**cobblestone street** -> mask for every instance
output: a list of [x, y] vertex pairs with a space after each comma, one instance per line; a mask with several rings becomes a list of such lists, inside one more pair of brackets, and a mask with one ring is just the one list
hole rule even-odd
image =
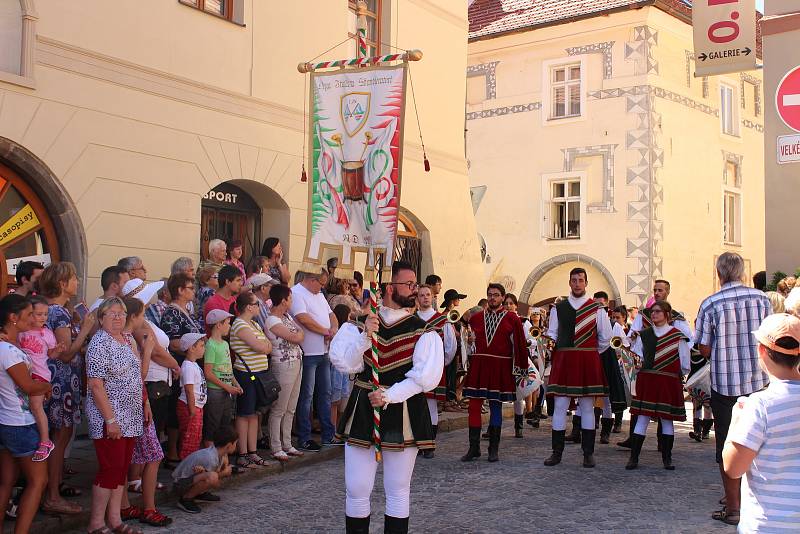
[[[544, 422], [538, 431], [526, 427], [524, 439], [514, 439], [511, 421], [505, 420], [498, 464], [486, 463], [486, 442], [482, 443], [483, 458], [466, 464], [457, 460], [467, 447], [467, 430], [459, 430], [442, 435], [435, 460], [418, 460], [412, 487], [411, 532], [477, 532], [735, 532], [735, 528], [709, 519], [721, 495], [718, 471], [713, 459], [713, 439], [700, 444], [688, 439], [688, 424], [679, 424], [674, 455], [677, 471], [664, 471], [655, 448], [655, 425], [651, 425], [638, 470], [624, 471], [628, 454], [613, 445], [596, 445], [597, 468], [581, 468], [579, 445], [568, 445], [561, 466], [545, 468], [541, 461], [549, 454], [550, 426]], [[152, 529], [151, 532], [340, 532], [344, 530], [343, 459], [336, 459], [261, 480], [247, 483], [220, 492], [223, 502], [203, 505], [203, 514], [189, 515], [169, 505], [163, 510], [176, 520], [169, 529]], [[379, 473], [373, 498], [372, 532], [383, 531], [383, 490]], [[612, 434], [612, 444], [625, 435]]]

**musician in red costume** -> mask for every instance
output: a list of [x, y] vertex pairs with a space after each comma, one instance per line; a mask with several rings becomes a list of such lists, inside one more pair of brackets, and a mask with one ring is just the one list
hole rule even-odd
[[475, 335], [475, 349], [470, 360], [464, 388], [464, 396], [470, 399], [468, 420], [469, 428], [469, 451], [462, 457], [462, 461], [470, 461], [480, 456], [481, 410], [484, 400], [488, 400], [490, 411], [488, 460], [493, 463], [499, 460], [498, 454], [502, 420], [502, 402], [512, 402], [516, 400], [516, 380], [527, 371], [528, 357], [527, 343], [521, 322], [518, 315], [507, 311], [502, 305], [506, 290], [501, 284], [491, 283], [487, 289], [488, 308], [471, 316], [468, 322]]
[[[543, 462], [547, 467], [561, 463], [565, 440], [566, 415], [572, 397], [576, 400], [582, 414], [592, 414], [595, 397], [606, 397], [609, 392], [606, 378], [602, 366], [600, 354], [609, 348], [612, 335], [612, 329], [606, 310], [597, 302], [586, 295], [588, 279], [585, 269], [575, 268], [570, 271], [569, 283], [571, 292], [568, 298], [558, 303], [549, 313], [548, 336], [555, 340], [547, 394], [554, 396], [554, 412], [552, 422], [552, 455]], [[589, 468], [596, 466], [593, 455], [596, 431], [594, 417], [581, 417], [581, 443], [583, 451], [583, 466]]]

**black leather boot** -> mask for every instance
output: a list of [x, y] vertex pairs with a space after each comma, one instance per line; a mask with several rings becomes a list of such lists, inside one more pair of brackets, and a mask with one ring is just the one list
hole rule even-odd
[[623, 419], [623, 412], [616, 412], [614, 415], [614, 424], [612, 429], [612, 433], [621, 433], [621, 427]]
[[570, 435], [564, 439], [568, 442], [577, 443], [581, 443], [581, 416], [573, 415], [572, 422], [572, 427]]
[[639, 416], [631, 414], [629, 428], [629, 435], [627, 439], [621, 442], [617, 442], [617, 446], [630, 449], [632, 446], [632, 436], [633, 438], [637, 417]]
[[596, 463], [593, 456], [595, 443], [596, 430], [592, 429], [590, 430], [582, 430], [582, 442], [581, 442], [583, 453], [583, 467], [587, 468], [591, 468], [595, 467]]
[[672, 463], [672, 451], [674, 443], [674, 435], [668, 435], [664, 434], [661, 438], [662, 454], [662, 460], [664, 469], [669, 470], [675, 470], [675, 467]]
[[488, 428], [490, 436], [489, 440], [488, 455], [488, 462], [497, 462], [499, 459], [498, 453], [499, 449], [500, 436], [501, 432], [501, 427], [497, 426], [489, 426]]
[[515, 415], [514, 418], [515, 438], [523, 438], [523, 435], [522, 431], [523, 427], [523, 415]]
[[544, 461], [544, 466], [555, 466], [561, 462], [565, 443], [565, 430], [552, 430], [552, 455]]
[[702, 422], [702, 439], [709, 439], [710, 435], [710, 431], [714, 424], [714, 419], [703, 419]]
[[385, 514], [384, 530], [384, 534], [408, 534], [408, 527], [409, 519], [408, 517], [402, 518], [398, 518], [386, 515]]
[[631, 451], [629, 460], [624, 469], [629, 470], [636, 469], [638, 466], [639, 458], [643, 443], [646, 437], [638, 434], [632, 434], [630, 439], [631, 441]]
[[346, 516], [346, 534], [369, 534], [370, 517], [368, 516], [364, 518], [357, 518]]
[[689, 437], [697, 442], [702, 442], [702, 420], [696, 417], [693, 421], [693, 431], [689, 432]]
[[[435, 449], [427, 449], [421, 452], [424, 459], [430, 459], [434, 458], [435, 454]], [[432, 425], [433, 431], [433, 436], [434, 440], [436, 439], [438, 431], [438, 425]]]
[[595, 423], [595, 430], [599, 429], [600, 427], [600, 423], [602, 416], [602, 408], [599, 408], [595, 407], [594, 409]]
[[466, 462], [470, 461], [481, 456], [480, 448], [481, 428], [479, 427], [469, 427], [469, 448], [467, 453], [461, 457], [461, 461]]
[[662, 429], [662, 425], [660, 417], [658, 420], [657, 431], [657, 448], [658, 452], [662, 452], [662, 447], [661, 438], [663, 434]]
[[613, 424], [613, 419], [609, 418], [601, 418], [601, 427], [600, 444], [609, 444], [611, 431]]

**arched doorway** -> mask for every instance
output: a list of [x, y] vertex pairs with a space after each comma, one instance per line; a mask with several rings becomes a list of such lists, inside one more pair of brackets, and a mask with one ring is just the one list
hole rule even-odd
[[208, 257], [208, 242], [213, 239], [222, 239], [229, 243], [233, 240], [241, 240], [244, 248], [244, 259], [246, 264], [253, 256], [259, 255], [264, 239], [272, 236], [280, 238], [288, 256], [290, 213], [288, 205], [276, 192], [260, 183], [247, 180], [235, 180], [219, 184], [203, 196], [201, 203], [201, 224], [200, 255], [202, 260]]
[[567, 294], [569, 290], [568, 285], [568, 272], [575, 267], [583, 267], [587, 272], [589, 283], [588, 290], [589, 294], [602, 290], [607, 292], [612, 303], [619, 303], [621, 296], [617, 285], [611, 273], [605, 266], [595, 259], [582, 254], [567, 254], [554, 257], [542, 263], [532, 270], [527, 279], [520, 294], [520, 300], [534, 306], [544, 306], [554, 301], [557, 296]]
[[17, 264], [29, 256], [51, 261], [69, 261], [75, 264], [81, 283], [81, 293], [85, 288], [87, 259], [88, 255], [84, 231], [78, 212], [69, 195], [53, 172], [36, 156], [24, 147], [9, 139], [0, 137], [0, 222], [1, 234], [7, 230], [6, 236], [0, 243], [0, 290], [3, 292], [17, 284], [13, 274]]
[[411, 264], [414, 268], [417, 274], [418, 280], [421, 275], [422, 253], [422, 241], [416, 227], [406, 214], [398, 213], [398, 227], [395, 247], [394, 252], [394, 261], [405, 261]]

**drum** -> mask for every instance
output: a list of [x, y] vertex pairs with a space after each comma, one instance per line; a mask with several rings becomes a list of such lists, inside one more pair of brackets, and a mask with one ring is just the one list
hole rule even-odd
[[711, 367], [709, 362], [691, 375], [686, 382], [685, 388], [692, 398], [699, 401], [704, 401], [711, 398]]
[[541, 372], [529, 358], [528, 365], [527, 374], [517, 379], [516, 399], [520, 401], [525, 399], [535, 391], [536, 391], [542, 386]]
[[363, 162], [344, 162], [342, 166], [343, 175], [342, 178], [345, 200], [362, 201], [364, 198], [364, 166]]

